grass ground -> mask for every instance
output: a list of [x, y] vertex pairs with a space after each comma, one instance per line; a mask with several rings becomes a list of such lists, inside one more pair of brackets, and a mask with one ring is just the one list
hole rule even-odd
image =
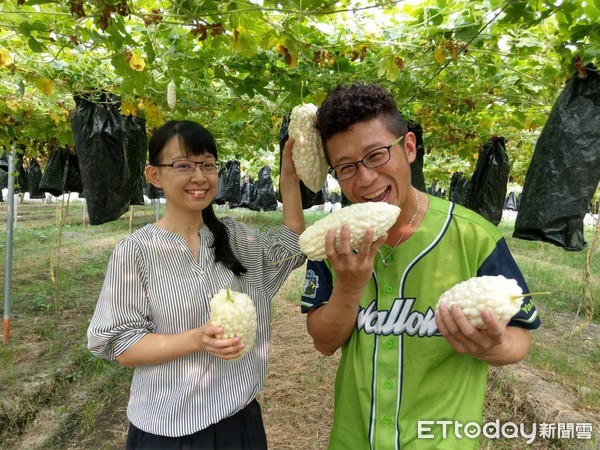
[[[116, 364], [96, 359], [85, 349], [85, 332], [99, 292], [108, 259], [116, 242], [134, 229], [154, 220], [154, 207], [135, 207], [133, 216], [128, 214], [116, 221], [98, 226], [85, 225], [81, 205], [72, 203], [63, 228], [60, 249], [56, 247], [60, 225], [60, 209], [58, 204], [18, 204], [18, 219], [13, 248], [11, 340], [0, 349], [0, 450], [57, 449], [122, 449], [127, 426], [125, 411], [131, 371]], [[500, 223], [502, 230], [533, 291], [551, 291], [552, 295], [535, 299], [544, 324], [534, 335], [532, 353], [519, 365], [491, 371], [485, 419], [528, 424], [566, 422], [575, 423], [600, 421], [600, 255], [591, 260], [588, 288], [595, 302], [593, 322], [578, 333], [572, 332], [585, 316], [586, 290], [582, 282], [587, 263], [586, 252], [566, 252], [549, 244], [511, 239], [511, 223]], [[297, 306], [304, 272], [300, 269], [293, 273], [275, 299], [272, 356], [266, 386], [260, 397], [271, 449], [325, 449], [331, 422], [333, 385], [338, 355], [326, 358], [314, 350]], [[524, 448], [559, 449], [600, 448], [598, 430], [594, 429], [594, 440], [538, 439], [529, 446], [524, 439], [483, 439], [480, 448], [499, 450]], [[277, 228], [281, 214], [231, 210], [230, 215], [257, 228]], [[4, 232], [0, 237], [1, 257], [5, 256], [6, 240]], [[306, 213], [309, 223], [319, 217], [319, 213]], [[586, 240], [592, 243], [591, 229], [586, 229]], [[2, 203], [0, 213], [5, 218], [6, 210]], [[5, 283], [3, 270], [0, 281]]]

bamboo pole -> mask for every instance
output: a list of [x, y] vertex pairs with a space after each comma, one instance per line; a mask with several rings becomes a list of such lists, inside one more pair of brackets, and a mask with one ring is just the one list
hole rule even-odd
[[131, 205], [130, 208], [129, 225], [129, 234], [133, 233], [132, 232], [133, 221], [134, 213], [134, 205]]
[[86, 228], [87, 224], [87, 199], [84, 198], [83, 204], [82, 221], [83, 228]]

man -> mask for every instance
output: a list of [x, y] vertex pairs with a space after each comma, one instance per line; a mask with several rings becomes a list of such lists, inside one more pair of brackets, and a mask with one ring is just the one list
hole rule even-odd
[[473, 328], [459, 307], [441, 308], [435, 315], [435, 306], [441, 294], [457, 283], [475, 276], [500, 275], [516, 279], [525, 293], [529, 290], [501, 234], [495, 226], [471, 210], [416, 190], [411, 186], [410, 165], [416, 156], [416, 138], [408, 129], [389, 93], [377, 86], [356, 84], [350, 87], [340, 87], [328, 95], [317, 113], [317, 124], [331, 172], [338, 180], [342, 191], [351, 203], [382, 201], [399, 206], [402, 214], [384, 237], [374, 242], [372, 230], [366, 231], [363, 244], [355, 252], [349, 246], [349, 226], [342, 226], [339, 251], [335, 249], [335, 232], [326, 236], [326, 261], [307, 263], [306, 289], [302, 299], [302, 311], [307, 313], [307, 328], [316, 348], [326, 356], [342, 350], [335, 386], [334, 422], [329, 444], [329, 449], [477, 449], [478, 439], [466, 437], [462, 427], [473, 422], [481, 424], [488, 366], [516, 363], [527, 355], [530, 345], [530, 330], [538, 327], [540, 322], [530, 298], [525, 297], [521, 311], [507, 324], [497, 322], [487, 310], [482, 315], [486, 330]]

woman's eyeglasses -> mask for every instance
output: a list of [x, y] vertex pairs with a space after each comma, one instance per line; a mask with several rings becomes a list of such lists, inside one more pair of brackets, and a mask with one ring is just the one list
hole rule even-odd
[[221, 164], [217, 161], [203, 161], [181, 160], [177, 160], [169, 164], [149, 164], [156, 167], [170, 167], [174, 169], [177, 173], [182, 174], [191, 174], [196, 170], [196, 166], [200, 166], [201, 170], [204, 174], [216, 174], [220, 168]]

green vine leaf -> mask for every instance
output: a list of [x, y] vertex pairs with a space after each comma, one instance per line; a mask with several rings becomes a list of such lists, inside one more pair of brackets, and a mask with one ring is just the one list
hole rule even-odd
[[[583, 65], [600, 63], [599, 1], [551, 3], [534, 0], [507, 1], [503, 0], [421, 0], [417, 2], [365, 2], [306, 0], [295, 2], [240, 0], [207, 1], [136, 0], [127, 14], [119, 14], [116, 1], [84, 2], [80, 10], [71, 11], [71, 2], [28, 0], [21, 4], [0, 1], [0, 97], [0, 141], [42, 139], [72, 140], [69, 120], [60, 119], [73, 108], [73, 93], [109, 90], [149, 120], [148, 132], [168, 118], [188, 117], [209, 126], [219, 141], [223, 159], [238, 155], [256, 171], [277, 152], [281, 120], [301, 99], [301, 87], [304, 82], [304, 100], [319, 105], [328, 91], [339, 85], [360, 81], [378, 83], [391, 91], [405, 115], [423, 127], [427, 153], [424, 161], [427, 178], [442, 183], [449, 182], [449, 170], [463, 170], [468, 176], [478, 148], [493, 132], [506, 137], [513, 180], [523, 179], [538, 135], [564, 82], [575, 73], [574, 58], [577, 54]], [[171, 78], [177, 83], [177, 109], [169, 110], [164, 92]]]

